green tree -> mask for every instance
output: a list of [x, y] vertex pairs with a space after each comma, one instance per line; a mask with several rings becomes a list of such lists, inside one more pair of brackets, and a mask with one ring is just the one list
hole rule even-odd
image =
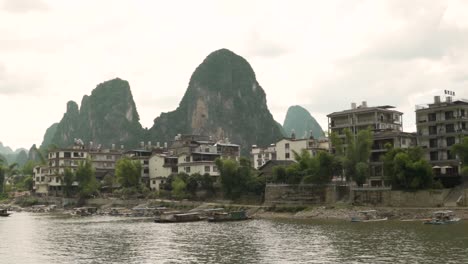
[[64, 184], [63, 188], [65, 197], [70, 197], [72, 196], [73, 188], [73, 183], [75, 180], [75, 176], [69, 167], [64, 170], [63, 179]]
[[139, 186], [141, 175], [141, 169], [142, 167], [140, 162], [135, 160], [135, 161], [128, 158], [123, 158], [118, 160], [116, 166], [115, 173], [118, 181], [122, 187], [126, 188], [133, 187], [137, 188]]
[[264, 179], [262, 182], [251, 166], [250, 160], [244, 157], [241, 157], [239, 163], [234, 160], [228, 159], [217, 159], [216, 164], [220, 172], [221, 184], [223, 191], [225, 196], [231, 199], [237, 199], [242, 195], [250, 192], [257, 193], [260, 188], [258, 184], [264, 184]]
[[[369, 161], [373, 139], [372, 138], [372, 133], [370, 129], [360, 130], [356, 135], [352, 133], [349, 129], [344, 129], [345, 139], [345, 151], [343, 151], [343, 156], [341, 156], [341, 163], [345, 173], [346, 180], [354, 180], [358, 185], [362, 185], [367, 179], [369, 173], [364, 173], [365, 166], [363, 165], [365, 164], [369, 167], [368, 163]], [[335, 160], [335, 169], [339, 167]], [[337, 138], [332, 140], [337, 141]], [[341, 143], [336, 143], [339, 145]]]
[[196, 173], [189, 176], [186, 181], [186, 188], [187, 192], [191, 194], [193, 196], [195, 196], [199, 185], [199, 183], [201, 180], [202, 175], [198, 174], [200, 173]]
[[201, 188], [207, 192], [207, 193], [212, 194], [214, 193], [214, 181], [212, 176], [207, 173], [206, 173], [202, 175], [200, 179], [200, 184]]
[[24, 175], [32, 175], [33, 173], [34, 167], [37, 165], [35, 161], [31, 160], [28, 160], [23, 166], [21, 169], [21, 171], [23, 174]]
[[76, 181], [78, 181], [78, 189], [79, 195], [81, 199], [87, 198], [97, 191], [98, 187], [98, 183], [95, 177], [95, 172], [92, 166], [92, 163], [90, 159], [86, 159], [80, 163], [75, 173]]
[[417, 147], [416, 148], [400, 149], [402, 148], [389, 149], [383, 158], [383, 166], [386, 179], [392, 184], [392, 188], [396, 189], [413, 190], [432, 188], [433, 184], [433, 175], [431, 166], [423, 157], [423, 152], [421, 148]]
[[468, 176], [468, 136], [465, 136], [461, 141], [460, 143], [455, 144], [451, 147], [451, 151], [458, 156], [462, 164], [462, 169], [461, 174], [465, 176]]
[[1, 156], [0, 159], [0, 193], [1, 195], [4, 191], [5, 173], [5, 168], [4, 164], [6, 163], [6, 159], [5, 158]]
[[183, 178], [178, 175], [175, 178], [172, 182], [172, 191], [175, 197], [180, 198], [184, 198], [185, 196], [186, 184]]

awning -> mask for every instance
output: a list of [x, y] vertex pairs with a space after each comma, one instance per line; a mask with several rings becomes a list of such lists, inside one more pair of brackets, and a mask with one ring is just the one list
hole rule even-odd
[[436, 166], [431, 167], [434, 169], [440, 169], [442, 167], [436, 165]]
[[452, 166], [444, 166], [441, 168], [447, 169], [448, 168], [452, 168]]

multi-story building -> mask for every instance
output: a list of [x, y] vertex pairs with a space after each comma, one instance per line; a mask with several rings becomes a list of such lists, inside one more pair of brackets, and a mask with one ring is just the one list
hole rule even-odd
[[392, 109], [396, 108], [388, 105], [372, 107], [369, 107], [364, 100], [361, 105], [357, 107], [356, 103], [351, 103], [351, 109], [332, 113], [328, 115], [328, 128], [329, 134], [334, 133], [344, 140], [345, 136], [345, 130], [348, 129], [354, 136], [361, 130], [370, 129], [373, 131], [373, 142], [370, 161], [370, 175], [369, 184], [373, 186], [383, 185], [383, 163], [380, 158], [386, 153], [387, 149], [385, 146], [387, 143], [394, 147], [400, 147], [404, 148], [412, 146], [415, 146], [415, 135], [411, 133], [403, 133], [402, 123], [403, 117], [403, 113]]
[[214, 177], [219, 176], [219, 172], [214, 161], [219, 158], [224, 159], [231, 159], [239, 161], [240, 155], [240, 145], [230, 143], [227, 139], [216, 142], [209, 137], [197, 135], [182, 135], [178, 134], [175, 138], [171, 145], [166, 152], [154, 153], [149, 160], [149, 166], [150, 188], [157, 191], [169, 175], [183, 172], [189, 174], [199, 173], [200, 174], [208, 174]]
[[277, 160], [276, 153], [276, 146], [275, 144], [271, 144], [271, 145], [265, 148], [258, 147], [257, 145], [253, 145], [251, 151], [250, 156], [251, 154], [251, 163], [254, 168], [257, 169], [264, 165], [270, 160]]
[[290, 138], [284, 138], [273, 144], [265, 148], [260, 148], [255, 145], [252, 146], [251, 152], [251, 156], [252, 166], [257, 169], [264, 165], [270, 160], [287, 160], [294, 161], [294, 152], [300, 154], [304, 150], [308, 150], [312, 156], [316, 155], [318, 151], [329, 151], [329, 143], [327, 138], [314, 139], [312, 136], [306, 139], [297, 139], [293, 132]]
[[374, 131], [402, 131], [402, 121], [403, 113], [393, 110], [395, 107], [387, 105], [384, 106], [368, 107], [365, 100], [360, 106], [356, 106], [356, 102], [351, 104], [351, 109], [332, 113], [328, 115], [328, 128], [329, 134], [334, 133], [343, 138], [345, 137], [344, 130], [348, 129], [356, 135], [360, 130], [364, 130], [370, 128]]
[[33, 181], [33, 193], [40, 195], [44, 195], [48, 193], [49, 185], [49, 176], [48, 178], [49, 172], [49, 167], [44, 165], [40, 166], [35, 166], [33, 169], [33, 175], [32, 173]]
[[[57, 195], [61, 193], [63, 188], [63, 177], [64, 173], [67, 168], [74, 172], [78, 169], [79, 164], [89, 158], [95, 171], [95, 175], [98, 181], [100, 181], [107, 175], [115, 176], [114, 175], [116, 161], [122, 156], [123, 149], [117, 150], [114, 146], [110, 149], [102, 149], [100, 145], [94, 146], [91, 142], [88, 147], [84, 145], [82, 141], [78, 139], [75, 141], [74, 145], [68, 148], [63, 148], [50, 151], [47, 156], [47, 165], [43, 166], [36, 166], [33, 173], [34, 181], [34, 189], [36, 193]], [[78, 184], [76, 181], [74, 185]]]
[[416, 120], [418, 144], [425, 150], [425, 157], [432, 164], [435, 178], [440, 180], [447, 187], [455, 185], [459, 183], [461, 179], [459, 174], [461, 165], [459, 159], [451, 151], [451, 146], [462, 141], [463, 137], [468, 136], [468, 100], [455, 100], [451, 97], [447, 96], [445, 101], [441, 101], [440, 96], [434, 96], [434, 103], [416, 106]]
[[388, 147], [395, 148], [407, 148], [416, 146], [416, 133], [411, 133], [389, 130], [391, 131], [379, 131], [373, 134], [373, 143], [371, 148], [370, 167], [370, 172], [369, 185], [374, 186], [379, 186], [383, 185], [383, 178], [384, 174], [383, 169], [383, 164], [382, 157], [387, 153]]

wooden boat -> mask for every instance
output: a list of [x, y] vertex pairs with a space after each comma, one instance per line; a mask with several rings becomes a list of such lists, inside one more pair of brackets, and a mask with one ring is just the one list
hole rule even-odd
[[450, 224], [455, 223], [460, 221], [461, 219], [455, 216], [454, 212], [449, 210], [446, 210], [442, 211], [437, 211], [433, 213], [432, 219], [429, 220], [424, 222], [424, 224], [431, 224], [435, 225]]
[[80, 207], [78, 208], [74, 208], [74, 210], [71, 214], [75, 216], [89, 216], [97, 213], [97, 208], [95, 207]]
[[208, 219], [209, 222], [220, 222], [235, 221], [239, 221], [248, 220], [252, 218], [248, 216], [247, 215], [245, 211], [234, 211], [232, 212], [221, 212], [215, 213], [210, 217]]
[[385, 221], [389, 219], [387, 217], [383, 218], [378, 218], [377, 215], [377, 211], [375, 210], [367, 210], [365, 211], [360, 211], [358, 212], [358, 216], [354, 217], [351, 218], [351, 222], [374, 222]]
[[6, 217], [10, 215], [12, 213], [8, 213], [7, 209], [0, 209], [0, 217]]
[[196, 212], [190, 213], [177, 213], [165, 212], [155, 219], [154, 222], [159, 223], [175, 223], [190, 222], [201, 221], [206, 219], [207, 218], [201, 216], [200, 214]]

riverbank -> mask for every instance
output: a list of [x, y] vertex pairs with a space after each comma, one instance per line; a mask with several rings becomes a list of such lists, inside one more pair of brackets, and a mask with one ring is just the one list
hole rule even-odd
[[[386, 217], [390, 220], [410, 220], [425, 219], [431, 216], [434, 211], [445, 210], [452, 210], [456, 215], [462, 219], [468, 220], [468, 207], [435, 207], [431, 208], [399, 207], [382, 207], [354, 206], [346, 203], [342, 203], [326, 206], [290, 205], [281, 205], [273, 206], [249, 204], [240, 204], [225, 200], [218, 200], [206, 202], [197, 201], [181, 200], [149, 199], [118, 199], [114, 198], [102, 199], [88, 199], [85, 206], [93, 206], [98, 208], [102, 211], [107, 211], [113, 207], [120, 207], [130, 209], [137, 207], [140, 208], [165, 207], [182, 211], [195, 211], [213, 208], [223, 208], [229, 211], [242, 210], [246, 210], [249, 215], [255, 218], [264, 219], [299, 219], [303, 220], [310, 219], [324, 220], [328, 219], [339, 220], [348, 220], [357, 215], [357, 212], [367, 210], [376, 210], [379, 217]], [[8, 204], [3, 204], [3, 207], [14, 206], [14, 201], [10, 200]], [[53, 200], [57, 206], [61, 207], [56, 200], [48, 199], [46, 204], [50, 204]], [[73, 207], [73, 202], [64, 207], [71, 209]], [[31, 206], [24, 206], [24, 208], [31, 208]]]

